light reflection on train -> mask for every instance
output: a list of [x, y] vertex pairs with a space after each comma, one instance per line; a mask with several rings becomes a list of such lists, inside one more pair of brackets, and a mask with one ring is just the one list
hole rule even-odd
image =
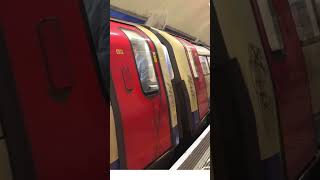
[[175, 157], [176, 148], [194, 137], [208, 124], [210, 88], [209, 80], [210, 70], [210, 53], [208, 49], [193, 44], [185, 40], [154, 28], [115, 20], [110, 20], [110, 66], [111, 86], [110, 90], [111, 100], [110, 143], [111, 147], [110, 156], [110, 169], [130, 169], [163, 168]]

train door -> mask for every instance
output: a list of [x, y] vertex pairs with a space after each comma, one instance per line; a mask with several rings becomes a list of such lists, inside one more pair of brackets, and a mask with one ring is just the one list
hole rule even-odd
[[110, 34], [111, 35], [110, 42], [111, 60], [110, 64], [111, 76], [113, 81], [121, 115], [121, 120], [124, 143], [124, 151], [126, 159], [126, 168], [131, 169], [138, 169], [145, 168], [171, 146], [170, 132], [169, 115], [168, 105], [166, 99], [165, 91], [158, 64], [155, 48], [148, 38], [140, 31], [133, 26], [111, 21]]
[[166, 93], [167, 101], [169, 105], [170, 116], [171, 132], [171, 136], [173, 145], [177, 145], [179, 142], [179, 138], [181, 135], [178, 130], [178, 121], [177, 112], [176, 103], [177, 105], [175, 91], [174, 93], [172, 82], [174, 75], [170, 59], [168, 52], [166, 48], [160, 41], [151, 31], [144, 27], [139, 25], [136, 25], [136, 27], [147, 35], [150, 39], [156, 48], [160, 67], [162, 74], [162, 76], [166, 90]]
[[[102, 179], [106, 177], [107, 164], [108, 160], [107, 154], [108, 150], [107, 146], [108, 108], [105, 101], [106, 93], [103, 88], [93, 46], [90, 42], [91, 37], [86, 19], [86, 11], [81, 1], [75, 0], [65, 1], [61, 0], [51, 1], [33, 0], [29, 1], [6, 1], [1, 3], [0, 10], [0, 96], [0, 117], [5, 136], [12, 176], [16, 180], [34, 179], [45, 180], [65, 180], [76, 179], [80, 180], [95, 179]], [[0, 144], [0, 164], [6, 159], [3, 155], [3, 144]], [[4, 171], [0, 165], [0, 174]]]
[[199, 55], [200, 65], [200, 66], [202, 69], [205, 79], [206, 83], [208, 87], [207, 88], [207, 92], [209, 92], [209, 98], [210, 96], [210, 68], [208, 62], [208, 57], [210, 60], [210, 57], [208, 56]]
[[254, 11], [263, 46], [265, 51], [270, 68], [275, 89], [275, 93], [277, 100], [282, 138], [282, 147], [284, 154], [285, 165], [288, 179], [297, 179], [299, 175], [306, 167], [314, 157], [316, 149], [315, 132], [312, 117], [312, 111], [309, 87], [309, 82], [307, 76], [305, 61], [303, 55], [295, 25], [291, 14], [289, 5], [287, 0], [280, 1], [272, 0], [251, 0]]
[[[207, 49], [201, 46], [195, 46], [197, 50], [197, 54], [198, 52], [201, 68], [202, 70], [205, 78], [207, 90], [208, 98], [208, 103], [210, 107], [210, 51]], [[203, 61], [205, 61], [206, 59], [207, 63]]]
[[165, 32], [154, 28], [149, 28], [149, 30], [155, 34], [161, 42], [166, 48], [170, 57], [170, 59], [174, 75], [173, 80], [172, 80], [178, 101], [177, 109], [180, 114], [181, 122], [182, 126], [182, 130], [184, 138], [194, 135], [198, 128], [199, 116], [197, 100], [196, 92], [191, 72], [189, 67], [186, 53], [182, 44], [176, 38]]
[[[174, 129], [174, 134], [178, 134], [178, 140], [179, 138], [180, 140], [183, 136], [183, 130], [181, 117], [181, 113], [179, 108], [178, 105], [181, 102], [178, 102], [179, 100], [177, 93], [178, 93], [175, 89], [173, 84], [174, 80], [174, 73], [172, 65], [169, 54], [168, 50], [165, 45], [164, 45], [160, 42], [161, 44], [164, 56], [166, 65], [167, 65], [169, 76], [170, 79], [172, 84], [172, 90], [171, 94], [174, 94], [174, 99], [176, 103], [176, 108], [175, 106], [176, 112], [175, 116], [176, 114], [177, 121], [176, 123], [172, 123], [172, 125], [175, 124], [177, 124], [176, 128], [175, 126]], [[175, 136], [176, 138], [177, 136], [177, 135]]]
[[206, 83], [204, 76], [205, 70], [204, 72], [202, 67], [201, 69], [202, 62], [203, 63], [199, 58], [198, 54], [194, 46], [190, 43], [180, 38], [178, 38], [179, 40], [184, 46], [187, 56], [189, 65], [195, 85], [197, 96], [200, 120], [203, 120], [207, 114], [209, 110], [208, 109], [208, 99]]

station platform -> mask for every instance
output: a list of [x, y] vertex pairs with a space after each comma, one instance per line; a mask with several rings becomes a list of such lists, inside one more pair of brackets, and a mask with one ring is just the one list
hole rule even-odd
[[210, 124], [187, 150], [174, 164], [170, 169], [171, 170], [210, 170]]

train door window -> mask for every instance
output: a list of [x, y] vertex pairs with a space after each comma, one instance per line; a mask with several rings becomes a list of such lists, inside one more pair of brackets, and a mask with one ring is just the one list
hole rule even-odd
[[198, 78], [198, 72], [197, 72], [193, 56], [190, 48], [187, 47], [186, 49], [188, 54], [189, 59], [191, 66], [193, 74], [195, 78]]
[[150, 49], [146, 39], [137, 33], [131, 30], [123, 29], [124, 28], [120, 29], [124, 32], [129, 39], [131, 43], [138, 72], [143, 92], [147, 95], [153, 94], [159, 91], [159, 87], [158, 82], [156, 76]]
[[167, 48], [162, 44], [162, 48], [164, 52], [166, 62], [169, 73], [170, 79], [173, 80], [174, 78], [174, 74], [171, 62]]
[[296, 28], [300, 39], [304, 44], [308, 44], [320, 38], [319, 37], [320, 33], [316, 15], [315, 13], [315, 9], [314, 5], [316, 1], [310, 0], [289, 0], [289, 2], [294, 21], [295, 21]]
[[210, 68], [210, 56], [207, 56], [208, 64]]
[[283, 48], [283, 44], [282, 37], [280, 29], [278, 17], [276, 13], [272, 3], [271, 0], [257, 0], [257, 2], [259, 9], [259, 13], [260, 13], [264, 28], [268, 39], [269, 45], [272, 51], [276, 51], [284, 49]]
[[200, 61], [201, 65], [204, 75], [206, 75], [210, 74], [209, 65], [208, 67], [207, 58], [204, 56], [199, 56]]

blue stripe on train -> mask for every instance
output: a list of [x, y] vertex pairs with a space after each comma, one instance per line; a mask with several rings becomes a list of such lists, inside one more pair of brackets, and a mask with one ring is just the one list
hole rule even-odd
[[199, 119], [199, 112], [198, 111], [194, 111], [193, 113], [192, 111], [192, 118], [193, 116], [192, 125], [192, 129], [196, 129], [196, 126], [200, 120]]
[[172, 130], [173, 136], [172, 134], [173, 138], [173, 144], [174, 146], [179, 144], [179, 132], [177, 124], [176, 126], [172, 128]]
[[145, 22], [146, 21], [136, 17], [134, 17], [119, 11], [112, 9], [110, 9], [110, 17], [120, 20], [126, 21], [139, 24], [144, 24]]
[[281, 161], [280, 153], [279, 153], [267, 159], [263, 160], [262, 159], [263, 174], [264, 180], [283, 180], [283, 171]]
[[116, 169], [120, 169], [120, 163], [118, 158], [117, 160], [111, 163], [110, 166], [111, 171], [112, 170]]

